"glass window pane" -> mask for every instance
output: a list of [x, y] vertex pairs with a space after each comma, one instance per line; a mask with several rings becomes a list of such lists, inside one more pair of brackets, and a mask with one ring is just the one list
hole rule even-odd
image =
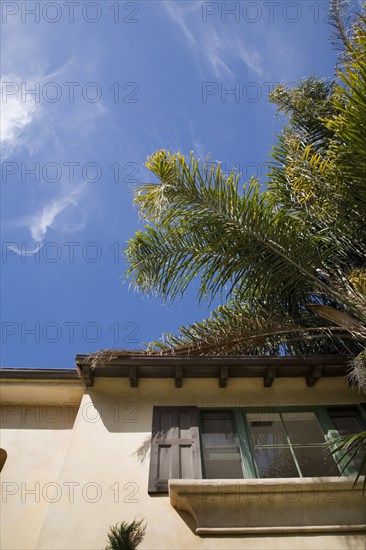
[[285, 423], [286, 428], [292, 444], [324, 443], [325, 439], [322, 431], [315, 414], [312, 412], [288, 412], [282, 413], [282, 417]]
[[[364, 448], [354, 456], [352, 462], [358, 471], [359, 470], [364, 459], [366, 453], [366, 449]], [[351, 449], [349, 453], [350, 457], [352, 456], [356, 449], [356, 447], [352, 449]], [[365, 471], [363, 468], [363, 476]]]
[[262, 448], [258, 447], [254, 449], [254, 455], [258, 470], [259, 477], [264, 478], [274, 478], [299, 477], [297, 469], [290, 450], [289, 448], [282, 448], [278, 447], [270, 448]]
[[205, 411], [202, 416], [203, 432], [203, 440], [205, 445], [218, 446], [232, 446], [236, 438], [236, 434], [233, 421], [233, 416], [231, 411]]
[[212, 479], [219, 478], [230, 479], [243, 478], [239, 441], [236, 431], [232, 411], [204, 411], [202, 414], [202, 432], [203, 454], [206, 478]]
[[275, 445], [287, 443], [286, 434], [281, 421], [279, 413], [261, 412], [256, 414], [255, 419], [251, 419], [251, 415], [247, 415], [249, 429], [252, 439], [254, 445]]
[[242, 479], [243, 477], [241, 462], [240, 452], [238, 448], [223, 447], [225, 448], [205, 448], [205, 470], [206, 478], [211, 479]]
[[363, 430], [363, 429], [359, 421], [358, 421], [356, 413], [352, 411], [329, 411], [335, 426], [340, 436], [344, 435], [348, 435], [357, 433]]
[[[331, 410], [330, 413], [335, 426], [340, 436], [356, 434], [364, 430], [364, 429], [357, 417], [356, 412], [351, 410], [345, 410], [341, 411]], [[353, 464], [357, 469], [360, 467], [366, 452], [366, 449], [364, 449], [356, 455], [353, 459]], [[355, 449], [354, 447], [353, 452], [350, 448], [349, 454], [351, 457]], [[339, 454], [343, 454], [342, 450]]]
[[297, 460], [303, 477], [335, 476], [339, 476], [340, 472], [333, 457], [328, 455], [330, 451], [328, 447], [320, 448], [322, 447], [295, 447], [294, 449], [295, 455]]

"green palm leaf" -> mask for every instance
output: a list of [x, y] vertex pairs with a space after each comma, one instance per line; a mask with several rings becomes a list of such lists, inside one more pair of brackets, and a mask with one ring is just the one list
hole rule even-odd
[[365, 477], [363, 481], [363, 491], [365, 494], [366, 486], [366, 431], [364, 431], [359, 433], [350, 435], [343, 436], [336, 438], [330, 443], [331, 447], [331, 454], [339, 455], [336, 461], [341, 467], [341, 473], [344, 473], [348, 466], [360, 455], [361, 459], [355, 479], [354, 486], [363, 474]]

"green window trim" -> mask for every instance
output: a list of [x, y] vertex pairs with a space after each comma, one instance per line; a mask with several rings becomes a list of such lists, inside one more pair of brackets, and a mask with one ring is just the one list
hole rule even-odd
[[[240, 452], [244, 479], [257, 479], [261, 478], [255, 458], [255, 451], [278, 449], [283, 452], [289, 450], [297, 472], [293, 477], [309, 477], [309, 475], [303, 475], [303, 469], [299, 463], [297, 453], [307, 449], [319, 450], [328, 448], [327, 444], [337, 439], [340, 435], [335, 426], [333, 415], [347, 416], [347, 412], [357, 420], [363, 430], [366, 425], [366, 416], [360, 406], [354, 405], [341, 405], [337, 406], [309, 406], [238, 408], [230, 408], [214, 409], [210, 408], [200, 409], [200, 430], [202, 467], [204, 478], [206, 478], [205, 471], [203, 435], [203, 415], [209, 411], [232, 412], [236, 430], [236, 435], [240, 443]], [[255, 445], [250, 432], [248, 416], [255, 414], [269, 414], [278, 415], [285, 438], [285, 442]], [[286, 415], [304, 412], [313, 413], [324, 436], [324, 442], [300, 442], [294, 443], [288, 430], [285, 419]], [[339, 476], [353, 476], [358, 473], [353, 461], [347, 465], [342, 473], [340, 472], [347, 462], [347, 457], [334, 467]], [[334, 460], [334, 464], [341, 458], [338, 452], [332, 459], [329, 449], [329, 459]]]

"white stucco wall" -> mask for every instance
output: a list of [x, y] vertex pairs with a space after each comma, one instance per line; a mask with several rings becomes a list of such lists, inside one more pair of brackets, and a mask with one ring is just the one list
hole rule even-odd
[[[65, 407], [57, 425], [46, 421], [46, 426], [36, 425], [30, 415], [25, 425], [12, 419], [5, 423], [0, 445], [8, 451], [8, 459], [1, 475], [3, 490], [4, 483], [26, 484], [26, 489], [40, 483], [40, 503], [35, 502], [34, 497], [21, 491], [8, 496], [2, 507], [2, 549], [85, 550], [105, 547], [109, 526], [125, 520], [146, 518], [147, 526], [146, 535], [140, 549], [213, 549], [266, 548], [349, 548], [365, 548], [366, 536], [361, 533], [315, 534], [284, 536], [215, 536], [199, 537], [194, 532], [194, 522], [191, 516], [172, 507], [168, 496], [149, 496], [147, 491], [152, 410], [154, 405], [195, 405], [199, 407], [289, 406], [298, 405], [359, 403], [360, 395], [350, 389], [343, 378], [322, 378], [314, 388], [307, 388], [304, 379], [276, 379], [272, 388], [263, 388], [263, 379], [230, 379], [227, 388], [219, 388], [217, 379], [184, 380], [182, 389], [175, 388], [172, 380], [141, 379], [138, 388], [130, 388], [128, 379], [112, 378], [95, 378], [94, 387], [85, 391], [74, 422], [66, 418], [71, 407]], [[16, 401], [16, 392], [13, 388], [10, 398]], [[287, 511], [291, 515], [291, 504]]]

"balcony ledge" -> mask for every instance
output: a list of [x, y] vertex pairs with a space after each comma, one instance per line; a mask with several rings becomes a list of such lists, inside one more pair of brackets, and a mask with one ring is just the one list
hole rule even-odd
[[190, 513], [196, 522], [196, 534], [200, 535], [293, 533], [336, 532], [366, 532], [366, 524], [365, 503], [362, 490], [364, 478], [360, 478], [353, 490], [354, 479], [349, 477], [323, 477], [317, 478], [257, 479], [221, 480], [169, 480], [170, 503], [177, 509]]

